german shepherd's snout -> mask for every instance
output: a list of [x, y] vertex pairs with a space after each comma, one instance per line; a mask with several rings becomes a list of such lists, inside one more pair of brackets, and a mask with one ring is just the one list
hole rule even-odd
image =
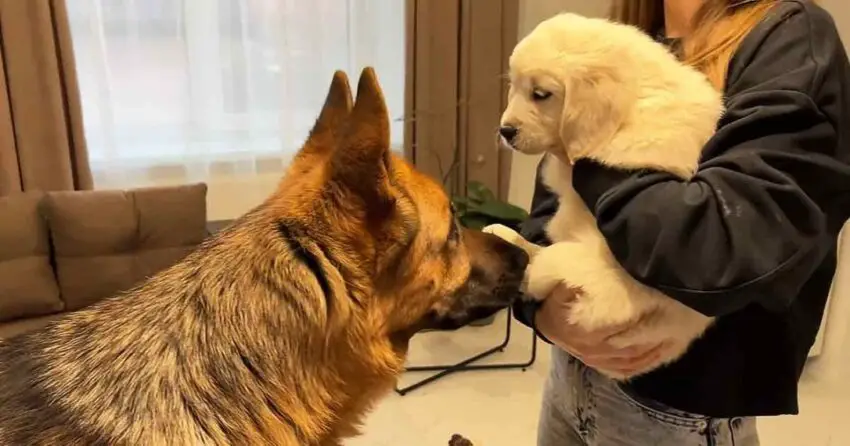
[[463, 229], [463, 237], [471, 255], [470, 271], [467, 282], [453, 295], [453, 303], [444, 314], [432, 314], [430, 328], [449, 330], [459, 328], [475, 320], [487, 317], [504, 308], [519, 296], [519, 291], [529, 259], [528, 253], [494, 235], [467, 229]]

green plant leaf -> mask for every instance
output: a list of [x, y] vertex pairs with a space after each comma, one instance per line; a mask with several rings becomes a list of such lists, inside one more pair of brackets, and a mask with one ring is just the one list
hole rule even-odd
[[477, 202], [482, 203], [493, 201], [499, 201], [495, 195], [487, 186], [480, 182], [476, 181], [470, 181], [467, 186], [467, 192], [469, 197], [473, 200]]
[[470, 200], [466, 197], [460, 196], [456, 196], [452, 198], [452, 202], [455, 209], [455, 214], [457, 218], [461, 218], [461, 217], [469, 212], [470, 208], [477, 206], [473, 203], [470, 203]]
[[453, 204], [457, 207], [464, 206], [468, 207], [470, 204], [470, 198], [462, 196], [454, 196], [451, 200]]
[[467, 228], [475, 230], [481, 230], [493, 222], [484, 215], [476, 214], [468, 214], [458, 219], [461, 225]]
[[452, 198], [452, 201], [456, 203], [461, 202], [469, 206], [472, 206], [480, 204], [483, 202], [480, 197], [469, 195], [464, 196], [456, 196]]
[[520, 230], [523, 220], [506, 220], [483, 214], [471, 213], [458, 220], [460, 220], [461, 225], [471, 229], [476, 229], [480, 230], [489, 225], [496, 224], [504, 225], [519, 232]]
[[457, 217], [461, 225], [471, 229], [480, 230], [491, 224], [499, 223], [516, 229], [529, 216], [524, 209], [509, 203], [499, 200], [495, 194], [481, 182], [472, 181], [467, 184], [467, 196], [455, 196], [451, 198], [456, 210]]
[[493, 201], [484, 203], [472, 210], [468, 210], [468, 212], [473, 212], [489, 216], [501, 220], [508, 220], [521, 221], [525, 220], [528, 216], [527, 212], [523, 209], [517, 206], [508, 203], [496, 201]]

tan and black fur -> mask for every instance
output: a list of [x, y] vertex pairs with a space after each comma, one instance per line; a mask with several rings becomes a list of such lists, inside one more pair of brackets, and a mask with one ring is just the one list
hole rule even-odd
[[390, 390], [403, 367], [408, 341], [416, 331], [431, 327], [454, 328], [503, 308], [515, 297], [528, 258], [524, 252], [494, 236], [460, 228], [453, 217], [450, 202], [439, 185], [390, 152], [388, 113], [373, 70], [367, 68], [361, 76], [354, 105], [346, 76], [336, 72], [324, 107], [306, 143], [271, 197], [180, 262], [128, 292], [57, 320], [46, 328], [0, 343], [0, 445], [334, 445], [355, 433], [362, 416], [381, 395]]

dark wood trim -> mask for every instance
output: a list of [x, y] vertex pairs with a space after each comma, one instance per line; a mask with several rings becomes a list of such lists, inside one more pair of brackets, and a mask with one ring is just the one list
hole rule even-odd
[[510, 10], [518, 8], [517, 0], [503, 0], [484, 2], [473, 0], [461, 0], [468, 5], [468, 16], [465, 22], [468, 26], [464, 31], [465, 38], [462, 42], [461, 83], [465, 88], [460, 98], [461, 112], [465, 119], [466, 128], [465, 139], [460, 142], [464, 149], [465, 171], [464, 181], [480, 181], [503, 198], [507, 196], [507, 186], [510, 176], [510, 155], [505, 156], [498, 148], [497, 131], [501, 115], [504, 108], [506, 60], [516, 41], [517, 17]]
[[[503, 82], [501, 94], [501, 105], [500, 110], [504, 110], [507, 106], [508, 90], [509, 85], [507, 77], [509, 66], [508, 61], [514, 47], [517, 43], [519, 39], [519, 30], [520, 0], [502, 0], [502, 5], [501, 64], [501, 72], [503, 75]], [[512, 168], [513, 152], [508, 150], [499, 150], [499, 166], [498, 195], [500, 199], [507, 200], [509, 193]]]
[[470, 150], [469, 146], [470, 138], [475, 139], [475, 128], [470, 128], [470, 124], [475, 122], [471, 117], [469, 99], [472, 87], [472, 82], [474, 74], [469, 61], [474, 58], [472, 42], [473, 34], [472, 30], [475, 5], [471, 0], [459, 0], [459, 5], [461, 9], [458, 41], [459, 55], [457, 81], [458, 85], [457, 112], [458, 112], [457, 157], [455, 172], [456, 188], [453, 192], [465, 195], [465, 186], [469, 180]]
[[467, 181], [481, 181], [503, 198], [507, 198], [511, 161], [510, 154], [499, 151], [496, 136], [499, 120], [506, 101], [506, 77], [507, 58], [516, 42], [518, 25], [519, 0], [407, 0], [407, 39], [405, 117], [405, 154], [421, 172], [446, 180], [446, 189], [451, 193], [464, 193]]
[[404, 152], [405, 158], [411, 160], [415, 159], [413, 147], [415, 139], [415, 129], [414, 120], [408, 118], [413, 116], [413, 112], [415, 109], [415, 89], [416, 59], [415, 54], [416, 30], [416, 16], [417, 0], [406, 0], [405, 5], [405, 74], [404, 125]]
[[[413, 49], [412, 60], [408, 60], [408, 82], [412, 82], [407, 99], [406, 131], [413, 133], [407, 142], [406, 153], [419, 170], [436, 178], [441, 178], [447, 174], [452, 162], [457, 142], [457, 78], [459, 55], [458, 43], [460, 12], [458, 0], [408, 0], [413, 12], [408, 12], [408, 27], [413, 26], [411, 41], [408, 46]], [[456, 185], [449, 183], [446, 188], [451, 192]]]

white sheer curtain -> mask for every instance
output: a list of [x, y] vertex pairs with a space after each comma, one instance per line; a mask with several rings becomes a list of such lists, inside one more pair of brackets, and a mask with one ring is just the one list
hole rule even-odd
[[[334, 69], [346, 69], [354, 82], [362, 66], [375, 66], [385, 91], [391, 116], [400, 118], [403, 112], [404, 84], [404, 0], [67, 0], [83, 104], [84, 120], [95, 184], [99, 188], [118, 188], [203, 181], [210, 185], [210, 210], [214, 217], [228, 218], [246, 210], [269, 192], [280, 173], [304, 140], [318, 112]], [[394, 146], [401, 149], [403, 127], [399, 118], [391, 129]]]

